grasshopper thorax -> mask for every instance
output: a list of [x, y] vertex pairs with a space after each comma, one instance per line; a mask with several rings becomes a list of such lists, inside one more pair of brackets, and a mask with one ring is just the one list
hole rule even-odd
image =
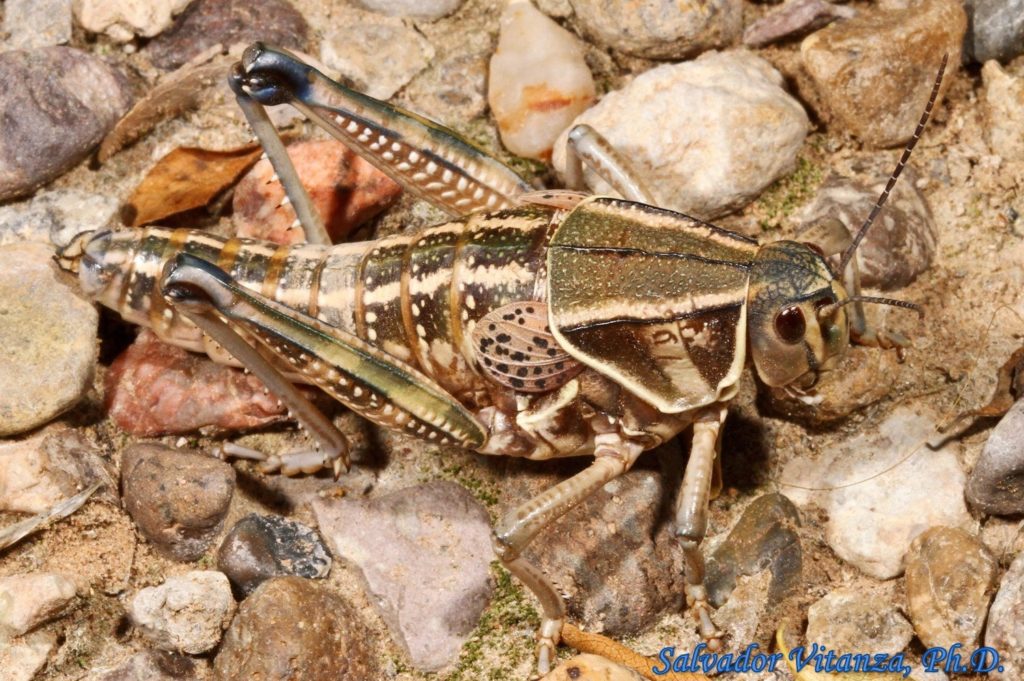
[[760, 248], [751, 266], [747, 298], [748, 329], [751, 357], [761, 380], [769, 386], [795, 385], [806, 390], [815, 384], [821, 372], [833, 369], [849, 346], [849, 323], [843, 304], [849, 297], [845, 289], [835, 277], [822, 255], [806, 244], [790, 241], [769, 243]]

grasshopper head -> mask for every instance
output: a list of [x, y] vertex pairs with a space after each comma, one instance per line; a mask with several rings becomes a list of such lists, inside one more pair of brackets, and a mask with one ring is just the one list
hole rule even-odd
[[817, 381], [820, 373], [834, 368], [849, 346], [849, 322], [844, 306], [849, 297], [843, 286], [834, 276], [822, 255], [806, 244], [790, 241], [781, 241], [762, 246], [754, 260], [749, 281], [747, 304], [749, 340], [752, 358], [759, 376], [769, 386], [793, 385], [802, 389], [810, 389]]
[[63, 270], [77, 275], [83, 292], [90, 298], [115, 309], [125, 284], [125, 272], [129, 269], [137, 248], [138, 237], [136, 232], [114, 232], [108, 231], [88, 231], [80, 233], [59, 251], [55, 259]]

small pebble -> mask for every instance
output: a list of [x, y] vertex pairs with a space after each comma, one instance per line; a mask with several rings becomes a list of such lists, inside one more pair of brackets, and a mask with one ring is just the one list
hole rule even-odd
[[643, 677], [632, 670], [594, 654], [580, 654], [566, 660], [560, 664], [539, 681], [642, 681]]
[[226, 463], [193, 450], [175, 449], [156, 444], [136, 444], [126, 450], [122, 457], [121, 480], [124, 506], [144, 536], [163, 553], [179, 561], [195, 561], [208, 549], [221, 530], [235, 486], [235, 471]]
[[47, 631], [40, 631], [4, 644], [0, 646], [0, 668], [3, 672], [4, 681], [31, 681], [44, 666], [51, 652], [56, 647], [57, 637], [55, 633]]
[[977, 63], [984, 63], [989, 60], [996, 60], [1005, 63], [1024, 53], [1024, 0], [965, 0], [964, 5], [969, 18], [968, 31], [965, 41], [965, 53]]
[[76, 0], [74, 5], [77, 21], [84, 29], [92, 33], [103, 33], [117, 42], [128, 42], [137, 36], [146, 37], [153, 37], [164, 31], [172, 24], [173, 18], [187, 7], [191, 0]]
[[26, 194], [58, 177], [81, 161], [127, 110], [131, 102], [128, 84], [122, 75], [96, 56], [70, 47], [51, 47], [31, 50], [14, 50], [0, 54], [0, 118], [19, 122], [6, 127], [0, 161], [0, 202]]
[[454, 123], [467, 122], [484, 114], [488, 105], [486, 95], [488, 62], [492, 48], [488, 44], [484, 50], [440, 58], [406, 87], [402, 96], [409, 101], [407, 107], [436, 121]]
[[997, 584], [998, 565], [995, 559], [976, 537], [958, 528], [934, 527], [919, 536], [912, 544], [905, 558], [906, 569], [905, 576], [909, 613], [919, 638], [926, 646], [947, 648], [959, 642], [966, 649], [973, 649], [978, 642], [989, 605]]
[[98, 230], [108, 226], [118, 211], [119, 201], [115, 196], [60, 189], [37, 194], [29, 200], [0, 206], [0, 245], [23, 241], [36, 241], [55, 246], [67, 245], [79, 233], [90, 230]]
[[1024, 609], [1024, 553], [1020, 553], [1014, 560], [1002, 578], [988, 615], [984, 643], [998, 651], [1003, 669], [991, 672], [991, 678], [997, 681], [1019, 681], [1024, 675], [1024, 617], [1020, 617]]
[[433, 46], [409, 23], [399, 18], [367, 12], [342, 4], [335, 12], [335, 21], [321, 43], [320, 58], [326, 66], [335, 70], [351, 82], [357, 90], [377, 99], [386, 100], [390, 98], [429, 65], [435, 54]]
[[331, 559], [327, 548], [316, 531], [300, 523], [280, 516], [250, 514], [238, 522], [230, 531], [222, 543], [217, 556], [217, 566], [244, 595], [249, 595], [262, 583], [270, 578], [280, 576], [296, 576], [312, 579], [325, 578], [331, 567]]
[[794, 593], [801, 583], [803, 554], [798, 531], [800, 524], [799, 513], [791, 501], [781, 494], [773, 493], [761, 496], [749, 505], [724, 542], [717, 548], [708, 561], [706, 581], [710, 602], [717, 606], [723, 604], [735, 587], [739, 576], [749, 576], [767, 570], [772, 574], [767, 599], [776, 604]]
[[[591, 124], [632, 166], [635, 172], [653, 194], [658, 205], [709, 220], [745, 206], [770, 184], [793, 169], [808, 128], [808, 119], [800, 104], [782, 89], [783, 77], [764, 60], [750, 52], [708, 53], [691, 62], [659, 66], [636, 77], [627, 87], [609, 94], [573, 122]], [[560, 173], [565, 171], [565, 133], [555, 144], [553, 163]], [[589, 171], [585, 173], [586, 184], [597, 194], [610, 194], [611, 188]]]
[[577, 38], [527, 2], [512, 2], [506, 6], [501, 16], [498, 46], [490, 61], [488, 100], [498, 125], [503, 144], [514, 154], [528, 158], [550, 160], [553, 145], [561, 133], [594, 101], [596, 94], [594, 81], [584, 58], [583, 46]]
[[296, 577], [280, 577], [266, 581], [241, 604], [215, 659], [215, 676], [218, 681], [236, 681], [242, 679], [259, 679], [263, 681], [286, 681], [292, 679], [307, 681], [374, 681], [381, 678], [380, 665], [368, 636], [367, 625], [361, 621], [354, 607], [334, 592], [326, 589], [322, 584]]
[[31, 573], [12, 575], [0, 578], [0, 629], [16, 636], [21, 636], [42, 624], [65, 614], [76, 594], [76, 586], [63, 575], [54, 573]]
[[[938, 229], [924, 195], [916, 188], [914, 173], [905, 173], [894, 189], [882, 211], [855, 253], [862, 286], [886, 291], [905, 287], [930, 266], [935, 256], [938, 238]], [[797, 237], [816, 225], [835, 220], [844, 226], [852, 239], [875, 204], [889, 178], [889, 170], [883, 175], [876, 176], [872, 185], [867, 187], [853, 180], [833, 174], [825, 182], [814, 199], [800, 214], [801, 227]]]
[[149, 43], [143, 51], [158, 68], [169, 70], [176, 69], [215, 45], [230, 46], [239, 43], [248, 44], [258, 40], [274, 46], [303, 51], [308, 51], [310, 30], [305, 18], [286, 0], [192, 0], [187, 9], [179, 16], [174, 25]]
[[218, 645], [235, 612], [236, 605], [232, 597], [229, 581], [224, 574], [216, 571], [192, 571], [182, 575], [167, 578], [161, 585], [140, 590], [131, 601], [129, 613], [134, 624], [150, 642], [160, 649], [195, 655], [210, 651]]
[[7, 0], [4, 4], [3, 23], [3, 31], [9, 36], [6, 41], [6, 48], [25, 49], [62, 45], [70, 42], [72, 34], [72, 0]]
[[805, 35], [838, 19], [849, 19], [856, 15], [856, 9], [819, 0], [790, 0], [744, 29], [743, 39], [744, 46], [758, 47]]
[[833, 24], [807, 37], [801, 45], [802, 62], [814, 84], [818, 99], [812, 102], [833, 129], [852, 134], [871, 146], [886, 147], [902, 145], [911, 137], [927, 101], [944, 54], [949, 57], [943, 91], [949, 86], [960, 60], [960, 53], [967, 22], [961, 0], [911, 0], [904, 9], [865, 8], [856, 18]]
[[967, 478], [966, 498], [973, 508], [982, 512], [995, 515], [1018, 515], [1024, 512], [1024, 400], [1018, 400], [1002, 418], [992, 431], [977, 462]]
[[452, 481], [431, 482], [372, 499], [316, 499], [312, 505], [320, 529], [335, 556], [355, 565], [366, 580], [370, 597], [414, 666], [423, 671], [436, 671], [454, 662], [489, 600], [493, 587], [488, 566], [493, 559], [489, 515], [467, 490]]
[[77, 295], [66, 279], [61, 277], [54, 262], [52, 249], [40, 243], [18, 243], [0, 247], [0, 437], [13, 435], [39, 427], [76, 404], [91, 386], [96, 360], [96, 334], [98, 315], [95, 308]]
[[142, 437], [201, 431], [207, 433], [228, 432], [254, 428], [284, 420], [287, 411], [272, 394], [266, 393], [262, 382], [254, 376], [237, 369], [218, 364], [207, 358], [163, 343], [151, 331], [143, 330], [133, 344], [116, 359], [105, 377], [105, 400], [109, 416], [123, 431]]
[[87, 677], [87, 681], [193, 681], [202, 678], [198, 673], [196, 661], [188, 656], [160, 650], [147, 650], [133, 655], [121, 664], [112, 669], [93, 669], [91, 675]]
[[711, 49], [727, 47], [738, 39], [742, 30], [742, 2], [738, 0], [711, 0], [699, 3], [666, 2], [662, 0], [570, 0], [581, 29], [594, 42], [601, 46], [635, 56], [653, 59], [682, 59]]
[[[334, 243], [341, 243], [353, 229], [376, 215], [393, 203], [401, 193], [401, 187], [342, 143], [335, 140], [311, 140], [288, 145], [287, 150], [299, 176]], [[291, 204], [280, 205], [286, 194], [279, 181], [271, 181], [275, 171], [269, 161], [265, 159], [258, 162], [239, 182], [234, 191], [232, 220], [239, 236], [273, 241], [284, 244], [299, 243], [306, 240], [302, 227], [292, 227], [297, 217]]]
[[[984, 87], [981, 101], [985, 124], [985, 137], [993, 153], [1008, 161], [1024, 161], [1024, 75], [1014, 75], [1005, 71], [996, 61], [988, 61], [981, 70]], [[1024, 18], [1024, 4], [1020, 15]]]
[[434, 20], [450, 14], [459, 8], [464, 0], [355, 0], [356, 4], [360, 5], [363, 9], [390, 16], [412, 17], [421, 19]]
[[903, 651], [913, 638], [914, 629], [890, 598], [871, 595], [849, 588], [842, 588], [832, 591], [809, 607], [807, 614], [808, 621], [806, 640], [843, 653], [885, 653], [891, 656]]

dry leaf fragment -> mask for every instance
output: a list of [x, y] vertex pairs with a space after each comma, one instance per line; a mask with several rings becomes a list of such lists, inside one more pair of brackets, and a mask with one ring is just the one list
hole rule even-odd
[[149, 224], [182, 212], [205, 206], [237, 181], [242, 174], [260, 158], [263, 150], [257, 145], [250, 145], [238, 149], [226, 151], [213, 151], [197, 148], [182, 147], [174, 150], [159, 160], [136, 189], [128, 203], [125, 224], [134, 227]]

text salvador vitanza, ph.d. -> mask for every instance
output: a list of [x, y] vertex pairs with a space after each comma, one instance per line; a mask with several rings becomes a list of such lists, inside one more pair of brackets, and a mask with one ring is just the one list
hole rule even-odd
[[[652, 668], [653, 673], [660, 676], [673, 672], [711, 673], [738, 672], [771, 672], [788, 666], [782, 653], [761, 652], [759, 644], [751, 643], [740, 653], [717, 653], [709, 651], [704, 643], [699, 643], [691, 650], [678, 651], [675, 647], [664, 647], [657, 657], [659, 663]], [[793, 647], [788, 654], [789, 661], [798, 673], [805, 669], [820, 673], [836, 673], [853, 672], [901, 674], [906, 679], [912, 672], [911, 664], [902, 653], [891, 655], [884, 653], [841, 653], [815, 643], [804, 646]], [[984, 647], [966, 651], [959, 643], [946, 648], [930, 648], [921, 655], [921, 669], [926, 672], [965, 673], [985, 673], [1003, 670], [999, 654], [994, 648]]]

